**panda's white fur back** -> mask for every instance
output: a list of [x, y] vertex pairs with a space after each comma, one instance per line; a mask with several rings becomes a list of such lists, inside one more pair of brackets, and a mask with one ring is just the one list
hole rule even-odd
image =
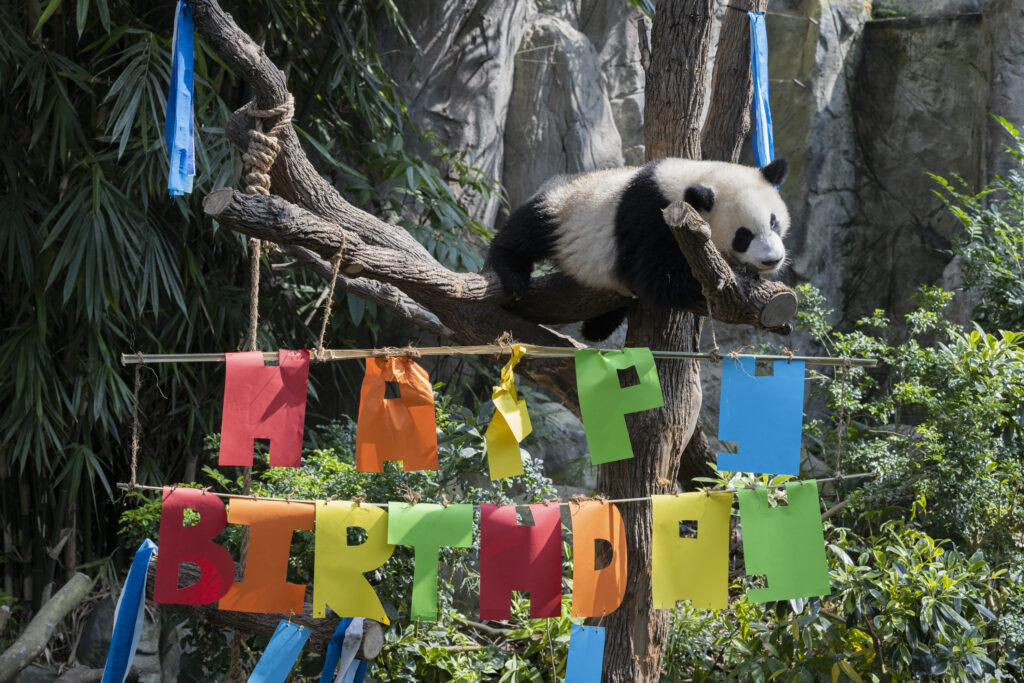
[[635, 167], [623, 167], [563, 178], [561, 182], [542, 189], [544, 209], [557, 217], [558, 229], [555, 236], [553, 259], [561, 269], [589, 287], [617, 291], [627, 295], [631, 293], [615, 274], [614, 265], [618, 257], [616, 245], [614, 217], [623, 191], [639, 169]]

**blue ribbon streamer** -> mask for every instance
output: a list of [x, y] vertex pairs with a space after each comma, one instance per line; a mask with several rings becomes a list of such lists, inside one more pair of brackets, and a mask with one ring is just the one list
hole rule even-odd
[[603, 669], [603, 655], [605, 639], [605, 628], [595, 626], [585, 626], [573, 624], [570, 630], [570, 639], [566, 670], [565, 683], [600, 683]]
[[346, 631], [352, 619], [347, 617], [341, 619], [329, 643], [325, 658], [324, 665], [319, 679], [319, 683], [331, 683], [340, 659], [342, 647]]
[[767, 42], [764, 13], [748, 12], [750, 23], [750, 34], [753, 89], [752, 113], [753, 119], [753, 151], [756, 164], [761, 168], [774, 160], [774, 146], [772, 122], [769, 100], [769, 86], [767, 56]]
[[192, 192], [195, 172], [195, 155], [193, 109], [193, 20], [191, 4], [185, 0], [178, 0], [172, 39], [172, 67], [165, 122], [165, 137], [170, 161], [168, 183], [169, 195], [178, 196]]
[[262, 656], [248, 679], [248, 683], [284, 683], [295, 664], [307, 640], [311, 634], [311, 630], [282, 619], [279, 623]]
[[135, 654], [141, 633], [144, 620], [144, 608], [148, 566], [157, 545], [147, 538], [137, 549], [115, 611], [115, 620], [110, 647], [101, 683], [123, 683], [126, 677]]

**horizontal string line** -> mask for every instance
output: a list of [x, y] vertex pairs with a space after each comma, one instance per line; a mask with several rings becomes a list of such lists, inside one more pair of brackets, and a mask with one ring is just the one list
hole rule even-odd
[[[195, 488], [196, 490], [226, 499], [245, 499], [261, 501], [271, 501], [300, 503], [335, 502], [355, 502], [361, 505], [368, 505], [380, 507], [387, 507], [389, 503], [374, 502], [338, 499], [319, 499], [315, 500], [294, 498], [264, 497], [253, 495], [230, 494], [211, 491], [201, 488]], [[784, 488], [787, 483], [806, 483], [811, 481], [822, 483], [870, 478], [876, 477], [876, 473], [858, 473], [811, 480], [792, 480], [778, 484], [767, 485], [766, 488]], [[615, 499], [589, 498], [577, 502], [628, 503], [650, 501], [652, 496]], [[144, 485], [137, 485], [133, 487], [130, 483], [118, 483], [116, 487], [126, 490], [137, 490], [162, 491], [164, 487]], [[738, 488], [716, 489], [704, 488], [694, 492], [715, 493], [736, 493]], [[560, 506], [568, 506], [577, 501], [558, 501], [552, 500], [538, 503], [544, 505], [556, 503]], [[193, 488], [193, 487], [172, 486], [167, 488]], [[753, 489], [764, 485], [742, 487]], [[669, 493], [668, 496], [681, 495]], [[525, 504], [515, 504], [518, 506], [529, 505]], [[453, 501], [447, 504], [458, 504]]]
[[[351, 349], [339, 350], [325, 349], [317, 360], [344, 360], [407, 355], [433, 356], [450, 355], [506, 355], [511, 353], [512, 345], [479, 345], [475, 346], [445, 346], [404, 349]], [[121, 359], [122, 365], [191, 362], [225, 362], [226, 353], [195, 353], [167, 354], [123, 353]], [[877, 365], [877, 359], [870, 358], [825, 357], [789, 355], [737, 354], [738, 357], [752, 358], [758, 361], [801, 361], [811, 365], [873, 367]], [[525, 344], [515, 344], [524, 348], [526, 357], [554, 358], [559, 357], [573, 357], [578, 349], [567, 347], [538, 346]], [[711, 360], [719, 357], [709, 353], [663, 350], [651, 350], [654, 358], [671, 359]], [[277, 361], [278, 351], [264, 351], [263, 356], [265, 361]], [[617, 351], [621, 349], [594, 349], [604, 351]], [[723, 354], [727, 359], [731, 354]]]

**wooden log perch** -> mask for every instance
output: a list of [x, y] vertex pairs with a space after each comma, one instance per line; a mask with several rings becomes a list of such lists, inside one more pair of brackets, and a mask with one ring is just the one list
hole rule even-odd
[[69, 612], [85, 599], [92, 586], [92, 580], [84, 574], [78, 572], [52, 597], [42, 606], [21, 635], [0, 657], [0, 682], [10, 681], [42, 653], [50, 639], [55, 628]]
[[[237, 630], [241, 632], [269, 637], [274, 633], [281, 619], [289, 619], [294, 623], [311, 630], [309, 646], [316, 650], [325, 650], [341, 618], [335, 615], [316, 619], [312, 615], [312, 604], [305, 601], [302, 614], [253, 613], [219, 609], [216, 603], [201, 605], [185, 605], [163, 604], [165, 608], [207, 623]], [[356, 658], [370, 660], [377, 657], [383, 647], [384, 639], [383, 629], [380, 623], [366, 618], [364, 622], [363, 639]], [[189, 585], [199, 579], [199, 570], [193, 565], [186, 563], [179, 567], [179, 582]], [[148, 598], [152, 599], [156, 562], [152, 562], [149, 567], [147, 586]]]
[[[687, 204], [676, 202], [662, 210], [665, 220], [698, 281], [703, 285], [705, 297], [709, 299], [713, 317], [724, 322], [747, 324], [781, 334], [790, 334], [793, 329], [792, 320], [796, 312], [798, 302], [795, 292], [780, 282], [763, 279], [745, 270], [733, 270], [711, 240], [710, 228], [697, 211]], [[693, 311], [708, 316], [708, 310]]]
[[[277, 196], [250, 195], [228, 188], [219, 188], [205, 197], [203, 203], [204, 212], [225, 226], [249, 236], [311, 251], [322, 258], [328, 259], [342, 249], [342, 274], [348, 277], [356, 275], [392, 285], [429, 309], [438, 304], [481, 306], [512, 304], [512, 298], [492, 271], [485, 270], [480, 273], [460, 273], [451, 271], [425, 253], [407, 251], [401, 243], [387, 246], [367, 242], [353, 223], [341, 224], [329, 220]], [[554, 274], [533, 280], [528, 295], [510, 306], [520, 316], [533, 322], [548, 324], [575, 322], [628, 305], [628, 299], [616, 293], [587, 289], [565, 275]], [[391, 230], [396, 227], [366, 213], [363, 224], [379, 223]]]

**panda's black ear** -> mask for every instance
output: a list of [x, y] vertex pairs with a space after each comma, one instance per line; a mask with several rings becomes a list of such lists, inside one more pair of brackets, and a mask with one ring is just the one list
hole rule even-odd
[[788, 173], [788, 162], [784, 157], [773, 161], [767, 165], [759, 169], [763, 176], [770, 184], [778, 186], [784, 182]]
[[692, 184], [685, 189], [684, 194], [684, 201], [698, 211], [704, 213], [712, 210], [715, 203], [715, 193], [711, 188], [698, 184]]

